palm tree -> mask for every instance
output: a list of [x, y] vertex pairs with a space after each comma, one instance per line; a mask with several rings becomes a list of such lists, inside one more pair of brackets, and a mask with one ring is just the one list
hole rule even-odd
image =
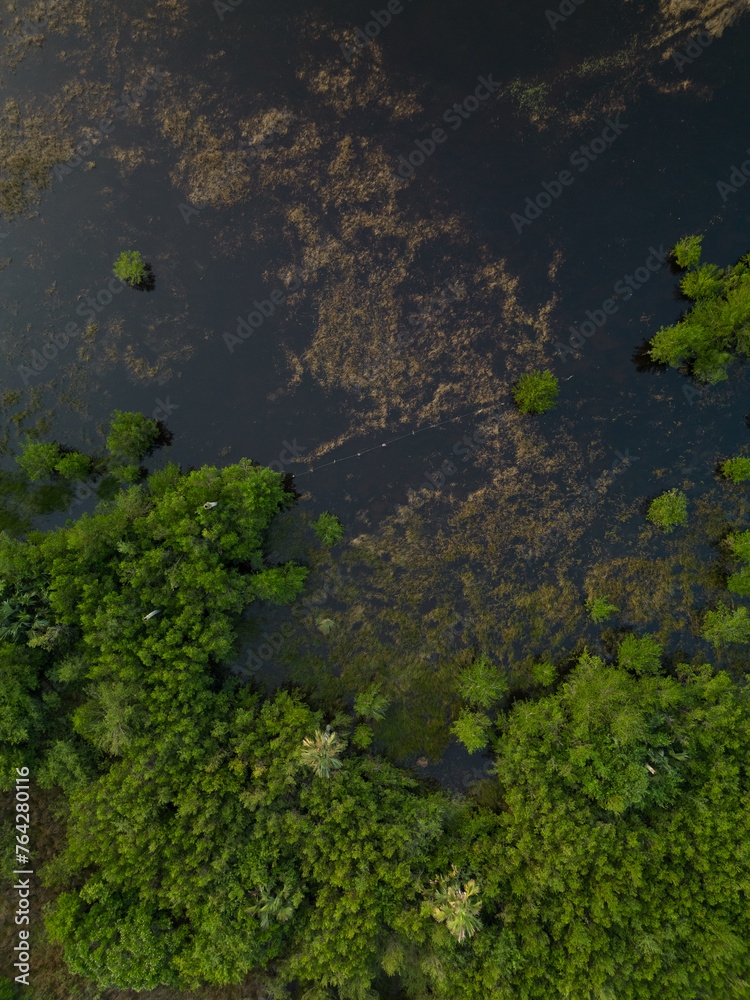
[[433, 910], [433, 916], [439, 922], [445, 922], [448, 930], [456, 937], [459, 942], [464, 942], [466, 935], [470, 937], [482, 926], [477, 916], [482, 905], [480, 900], [473, 901], [471, 897], [478, 896], [479, 889], [474, 880], [470, 879], [464, 886], [462, 891], [456, 883], [436, 894], [435, 900], [438, 904]]
[[345, 740], [339, 738], [335, 732], [330, 732], [330, 724], [323, 733], [316, 729], [314, 738], [305, 738], [300, 753], [300, 758], [303, 763], [313, 768], [319, 777], [330, 778], [330, 768], [339, 769], [343, 763], [336, 757], [347, 745]]

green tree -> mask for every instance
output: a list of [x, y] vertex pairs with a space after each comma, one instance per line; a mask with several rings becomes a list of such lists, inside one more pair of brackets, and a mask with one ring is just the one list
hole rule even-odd
[[541, 370], [522, 374], [513, 391], [515, 402], [523, 413], [538, 414], [546, 411], [555, 406], [559, 390], [559, 380], [548, 370]]
[[484, 712], [477, 712], [462, 708], [458, 718], [451, 727], [451, 731], [459, 741], [463, 743], [469, 752], [473, 753], [483, 749], [487, 746], [492, 725], [490, 718]]
[[743, 607], [733, 609], [725, 605], [721, 605], [717, 608], [707, 611], [704, 620], [702, 636], [716, 647], [720, 647], [727, 643], [745, 643], [750, 641], [750, 619], [747, 608]]
[[662, 647], [651, 635], [647, 634], [639, 638], [630, 633], [623, 639], [618, 650], [618, 666], [631, 670], [638, 675], [654, 675], [659, 672], [661, 663]]
[[160, 434], [156, 421], [146, 417], [141, 413], [115, 410], [111, 419], [110, 432], [106, 439], [107, 447], [112, 455], [123, 463], [140, 461], [147, 453]]
[[680, 268], [685, 269], [697, 266], [700, 262], [701, 254], [702, 235], [689, 235], [680, 239], [675, 245], [671, 252], [672, 257]]
[[482, 904], [479, 898], [479, 888], [474, 879], [470, 879], [462, 890], [458, 884], [445, 885], [445, 880], [441, 880], [440, 888], [435, 893], [432, 915], [439, 922], [444, 922], [452, 935], [461, 943], [481, 928], [481, 922], [478, 917]]
[[55, 466], [55, 470], [64, 478], [72, 482], [83, 480], [90, 474], [92, 461], [89, 457], [77, 452], [63, 454]]
[[723, 476], [735, 483], [745, 482], [750, 479], [750, 458], [742, 456], [729, 459], [723, 462], [720, 467]]
[[16, 457], [16, 461], [32, 482], [51, 478], [54, 474], [56, 466], [60, 461], [62, 456], [58, 445], [54, 443], [31, 442], [28, 438], [23, 446], [22, 454]]
[[374, 721], [382, 721], [390, 704], [389, 698], [381, 693], [382, 682], [375, 682], [369, 686], [365, 692], [357, 695], [354, 701], [354, 706], [356, 714], [364, 718]]
[[312, 525], [316, 534], [324, 546], [329, 547], [336, 543], [343, 537], [344, 529], [342, 524], [338, 517], [327, 512], [323, 512]]
[[668, 533], [687, 521], [687, 496], [676, 488], [673, 488], [652, 501], [649, 508], [647, 516], [648, 520], [662, 528]]
[[486, 656], [482, 655], [467, 667], [463, 668], [459, 677], [459, 686], [462, 699], [471, 705], [485, 709], [490, 709], [501, 699], [508, 689], [507, 679], [499, 673], [497, 667], [490, 663]]
[[147, 280], [148, 274], [147, 266], [143, 260], [139, 251], [123, 251], [116, 260], [113, 267], [114, 272], [117, 277], [134, 287], [141, 285]]

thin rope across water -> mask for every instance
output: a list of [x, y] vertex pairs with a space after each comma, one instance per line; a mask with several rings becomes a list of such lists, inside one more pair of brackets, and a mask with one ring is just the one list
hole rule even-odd
[[495, 406], [485, 406], [477, 410], [452, 417], [437, 423], [413, 430], [405, 434], [393, 439], [341, 458], [336, 459], [300, 473], [290, 473], [296, 478], [301, 477], [331, 466], [366, 454], [380, 448], [384, 448], [419, 433], [442, 426], [448, 423], [488, 411], [502, 404], [495, 404]]

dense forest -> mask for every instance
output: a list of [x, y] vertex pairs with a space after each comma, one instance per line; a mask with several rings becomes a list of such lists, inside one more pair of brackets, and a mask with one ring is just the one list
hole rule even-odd
[[[226, 669], [238, 647], [243, 608], [300, 602], [309, 569], [292, 561], [271, 566], [267, 542], [275, 518], [295, 503], [284, 475], [248, 461], [184, 472], [170, 462], [144, 479], [138, 462], [158, 441], [158, 425], [140, 414], [114, 413], [105, 456], [92, 458], [29, 440], [17, 461], [28, 482], [71, 483], [103, 468], [111, 486], [95, 511], [50, 531], [3, 532], [0, 541], [3, 789], [8, 794], [30, 773], [28, 801], [3, 833], [6, 887], [14, 883], [9, 861], [32, 863], [40, 830], [38, 803], [49, 800], [61, 838], [37, 874], [50, 896], [31, 948], [61, 946], [67, 967], [93, 989], [189, 989], [260, 981], [269, 997], [409, 998], [662, 998], [746, 997], [750, 970], [748, 894], [750, 721], [747, 685], [701, 660], [671, 661], [651, 634], [626, 634], [612, 657], [585, 651], [558, 663], [542, 658], [524, 695], [509, 693], [508, 670], [480, 651], [456, 670], [464, 706], [453, 730], [471, 751], [492, 747], [492, 774], [459, 797], [368, 750], [390, 706], [378, 683], [350, 694], [349, 703], [330, 719], [292, 684], [268, 695]], [[735, 562], [729, 588], [747, 596], [748, 531], [726, 535]], [[309, 556], [341, 539], [335, 516], [314, 523]], [[747, 638], [709, 621], [706, 636], [718, 645]], [[601, 597], [588, 607], [593, 622], [603, 621], [617, 609]]]

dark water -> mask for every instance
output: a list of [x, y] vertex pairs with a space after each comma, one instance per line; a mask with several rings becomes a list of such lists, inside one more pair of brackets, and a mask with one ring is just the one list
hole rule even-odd
[[[417, 219], [437, 206], [461, 215], [472, 238], [520, 278], [519, 302], [529, 304], [558, 295], [544, 361], [562, 380], [559, 407], [536, 424], [553, 438], [559, 431], [597, 450], [580, 471], [581, 482], [611, 465], [619, 451], [636, 459], [614, 488], [625, 505], [690, 479], [692, 499], [711, 484], [715, 462], [747, 445], [748, 379], [741, 365], [731, 380], [692, 401], [683, 393], [690, 380], [675, 371], [640, 370], [633, 355], [662, 325], [674, 323], [687, 304], [676, 296], [676, 277], [666, 263], [640, 286], [574, 355], [561, 360], [553, 348], [613, 296], [615, 285], [685, 233], [705, 232], [704, 260], [731, 263], [750, 248], [750, 182], [723, 201], [715, 185], [749, 154], [747, 51], [750, 47], [750, 19], [744, 17], [681, 73], [670, 59], [654, 63], [634, 82], [620, 65], [607, 77], [564, 76], [584, 59], [611, 55], [638, 24], [657, 15], [656, 3], [585, 5], [552, 32], [541, 3], [439, 5], [411, 0], [378, 36], [383, 72], [396, 89], [417, 85], [423, 108], [402, 120], [372, 106], [339, 114], [322, 101], [318, 110], [299, 74], [312, 63], [341, 58], [334, 30], [363, 26], [371, 19], [368, 5], [328, 4], [321, 12], [289, 2], [258, 6], [246, 0], [220, 21], [209, 3], [195, 4], [177, 39], [158, 33], [125, 46], [136, 61], [100, 59], [95, 42], [113, 31], [104, 11], [90, 38], [80, 36], [87, 80], [109, 83], [117, 96], [130, 82], [130, 71], [156, 63], [204, 84], [188, 110], [235, 134], [224, 146], [235, 149], [239, 122], [260, 94], [332, 129], [350, 130], [387, 148], [392, 165], [442, 123], [446, 108], [472, 94], [480, 76], [545, 88], [545, 105], [561, 110], [539, 131], [510, 100], [484, 102], [427, 160], [403, 195]], [[440, 410], [434, 419], [411, 421], [395, 406], [381, 430], [359, 434], [359, 416], [370, 405], [340, 385], [325, 389], [308, 367], [292, 385], [287, 353], [305, 353], [318, 322], [314, 300], [333, 279], [323, 266], [306, 286], [301, 304], [279, 309], [230, 354], [222, 338], [260, 301], [281, 287], [279, 269], [301, 263], [301, 250], [289, 227], [273, 229], [259, 242], [253, 227], [271, 208], [267, 189], [252, 189], [238, 205], [206, 207], [185, 222], [178, 207], [190, 199], [175, 175], [178, 152], [155, 128], [159, 91], [145, 97], [138, 115], [117, 123], [107, 144], [146, 152], [131, 172], [95, 150], [95, 169], [76, 168], [44, 193], [37, 217], [4, 223], [0, 254], [14, 260], [0, 275], [6, 360], [1, 391], [25, 388], [16, 368], [73, 319], [80, 302], [106, 288], [119, 250], [136, 245], [153, 265], [156, 282], [153, 292], [123, 291], [97, 315], [103, 327], [119, 320], [110, 359], [98, 348], [90, 361], [73, 365], [79, 337], [28, 384], [45, 386], [40, 408], [53, 410], [48, 438], [75, 446], [101, 447], [103, 423], [113, 409], [160, 411], [175, 438], [150, 464], [221, 465], [244, 456], [298, 473], [295, 483], [313, 514], [327, 509], [341, 516], [350, 536], [375, 530], [477, 425], [479, 409], [492, 402], [508, 408], [508, 393], [500, 384], [514, 347], [514, 332], [506, 326], [482, 342], [500, 387], [495, 400], [464, 380], [458, 402]], [[7, 93], [46, 95], [65, 85], [72, 67], [56, 60], [63, 43], [53, 38], [5, 79]], [[610, 112], [571, 125], [563, 112], [588, 91], [621, 106], [616, 119], [626, 127], [582, 173], [571, 166], [570, 155], [602, 134]], [[509, 219], [567, 168], [575, 180], [520, 234]], [[451, 478], [450, 491], [459, 501], [489, 479], [487, 464], [472, 459]], [[437, 289], [463, 262], [454, 258], [416, 261], [425, 289]], [[595, 517], [580, 544], [583, 552], [604, 529]], [[128, 344], [153, 375], [128, 367]], [[332, 218], [319, 220], [321, 231], [340, 235]], [[548, 274], [554, 253], [562, 258], [554, 282]], [[92, 120], [84, 116], [71, 127], [76, 137]], [[41, 520], [40, 527], [64, 522], [66, 513]], [[442, 777], [460, 786], [453, 762]], [[313, 29], [325, 20], [328, 38]]]

